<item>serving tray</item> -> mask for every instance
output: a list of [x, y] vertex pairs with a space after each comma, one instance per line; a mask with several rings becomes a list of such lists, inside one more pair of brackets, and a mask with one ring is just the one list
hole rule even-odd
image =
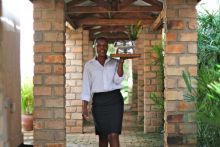
[[113, 54], [109, 55], [112, 57], [117, 57], [129, 59], [142, 57], [141, 56], [141, 54], [136, 54], [138, 53], [134, 54]]

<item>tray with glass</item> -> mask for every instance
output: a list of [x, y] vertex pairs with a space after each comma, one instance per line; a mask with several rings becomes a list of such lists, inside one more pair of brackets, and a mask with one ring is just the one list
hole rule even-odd
[[116, 53], [114, 54], [109, 55], [112, 57], [118, 57], [126, 59], [136, 58], [141, 57], [141, 54], [137, 53], [136, 54], [135, 48], [136, 50], [135, 42], [133, 41], [128, 41], [124, 40], [126, 41], [116, 41], [114, 44], [114, 45], [116, 48]]

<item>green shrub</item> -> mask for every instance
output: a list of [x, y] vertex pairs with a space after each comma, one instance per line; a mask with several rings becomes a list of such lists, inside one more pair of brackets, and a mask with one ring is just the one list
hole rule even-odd
[[202, 147], [216, 147], [220, 146], [220, 127], [219, 129], [220, 123], [220, 83], [219, 79], [220, 77], [220, 73], [219, 68], [215, 66], [220, 63], [220, 11], [213, 13], [209, 13], [207, 10], [206, 13], [199, 14], [198, 19], [198, 63], [199, 61], [198, 68], [198, 77], [195, 77], [193, 80], [196, 80], [197, 84], [197, 88], [193, 88], [193, 84], [192, 79], [188, 73], [183, 72], [183, 77], [187, 87], [188, 92], [185, 96], [187, 100], [195, 102], [196, 106], [196, 120], [198, 128], [197, 135], [197, 139], [198, 141], [197, 146]]
[[[164, 60], [163, 49], [162, 44], [160, 45], [154, 45], [152, 49], [153, 49], [153, 50], [156, 54], [157, 57], [156, 58], [154, 62], [153, 61], [153, 65], [158, 65], [160, 67], [158, 73], [157, 72], [158, 78], [158, 82], [161, 87], [162, 91], [164, 91]], [[150, 92], [150, 99], [153, 100], [157, 108], [161, 111], [161, 112], [163, 116], [164, 111], [164, 97], [162, 93], [162, 95], [158, 95], [156, 92], [152, 92], [151, 94]], [[162, 123], [160, 127], [160, 130], [162, 133], [163, 129], [163, 124], [164, 123]], [[162, 116], [162, 122], [165, 122], [164, 121], [164, 120]]]
[[209, 70], [207, 68], [203, 67], [203, 68], [199, 70], [199, 75], [196, 79], [198, 83], [198, 85], [197, 89], [193, 88], [192, 83], [192, 79], [191, 79], [189, 74], [185, 72], [183, 72], [183, 77], [187, 87], [188, 91], [187, 95], [185, 95], [188, 101], [192, 101], [195, 102], [196, 106], [196, 117], [198, 129], [197, 134], [197, 138], [198, 142], [197, 146], [202, 147], [216, 147], [220, 145], [219, 143], [220, 133], [220, 81], [218, 80], [220, 72], [219, 71]]
[[209, 13], [207, 10], [206, 13], [203, 13], [198, 16], [198, 50], [199, 66], [204, 65], [209, 66], [209, 68], [214, 68], [215, 65], [220, 63], [220, 11], [218, 11], [215, 13]]
[[21, 106], [22, 114], [32, 114], [34, 109], [34, 104], [33, 89], [33, 83], [31, 81], [27, 81], [22, 85], [21, 90]]

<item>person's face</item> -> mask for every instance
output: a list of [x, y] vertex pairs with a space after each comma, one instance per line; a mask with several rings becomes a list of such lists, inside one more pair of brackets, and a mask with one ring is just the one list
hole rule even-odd
[[103, 40], [98, 40], [97, 43], [97, 52], [98, 56], [99, 56], [102, 57], [100, 56], [105, 57], [106, 56], [108, 48], [108, 44], [107, 41]]

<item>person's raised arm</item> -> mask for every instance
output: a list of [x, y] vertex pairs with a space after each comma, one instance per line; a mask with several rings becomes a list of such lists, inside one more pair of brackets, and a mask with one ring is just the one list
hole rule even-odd
[[117, 71], [118, 76], [121, 77], [123, 76], [123, 67], [124, 59], [122, 58], [120, 58]]

